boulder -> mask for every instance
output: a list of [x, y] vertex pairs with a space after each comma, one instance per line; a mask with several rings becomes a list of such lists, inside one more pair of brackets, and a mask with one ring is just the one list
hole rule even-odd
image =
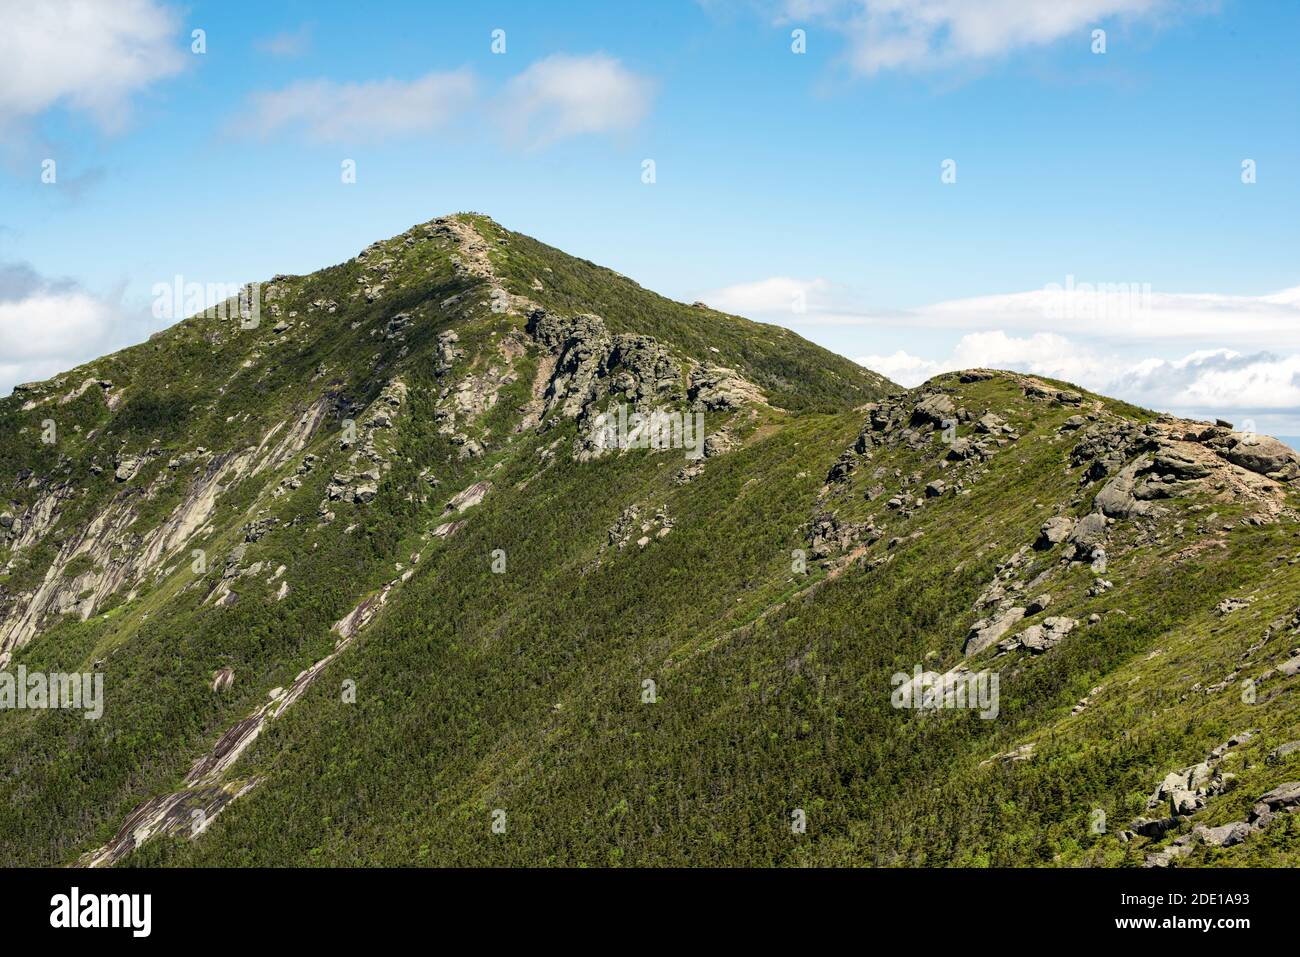
[[1063, 516], [1058, 516], [1050, 519], [1040, 527], [1039, 537], [1035, 543], [1034, 548], [1041, 550], [1046, 550], [1059, 543], [1065, 541], [1075, 527], [1075, 523], [1073, 519]]
[[1232, 443], [1223, 456], [1234, 464], [1251, 471], [1284, 481], [1290, 481], [1300, 476], [1300, 455], [1280, 441], [1270, 436], [1233, 434]]
[[1300, 781], [1293, 781], [1282, 784], [1259, 797], [1257, 803], [1265, 805], [1270, 811], [1277, 811], [1281, 809], [1294, 807], [1300, 804]]
[[143, 456], [130, 455], [118, 457], [115, 478], [119, 482], [126, 482], [131, 480], [139, 471], [144, 464], [145, 460]]
[[749, 403], [764, 403], [765, 399], [759, 387], [750, 382], [734, 369], [711, 366], [694, 371], [691, 376], [691, 384], [688, 395], [693, 408], [700, 411], [715, 411], [737, 409]]
[[1134, 494], [1137, 475], [1151, 467], [1153, 461], [1150, 457], [1143, 455], [1132, 461], [1102, 487], [1095, 499], [1096, 508], [1107, 517], [1126, 519], [1153, 513], [1156, 507], [1150, 503], [1138, 500]]
[[1079, 549], [1090, 553], [1093, 546], [1097, 545], [1104, 538], [1106, 530], [1106, 520], [1104, 515], [1098, 512], [1093, 512], [1081, 519], [1074, 527], [1067, 540]]
[[1062, 616], [1054, 616], [1045, 619], [1042, 623], [1033, 625], [1003, 644], [1003, 648], [1008, 651], [1022, 648], [1034, 654], [1040, 654], [1052, 648], [1071, 632], [1078, 622], [1074, 619]]
[[1244, 842], [1251, 832], [1251, 828], [1246, 822], [1236, 821], [1217, 827], [1207, 827], [1199, 824], [1193, 831], [1194, 835], [1207, 845], [1218, 847], [1228, 847]]
[[977, 453], [978, 449], [970, 439], [964, 438], [957, 438], [949, 445], [948, 458], [954, 460], [963, 460], [968, 458]]
[[1165, 448], [1156, 454], [1154, 460], [1154, 467], [1157, 472], [1164, 475], [1173, 475], [1176, 479], [1189, 480], [1205, 478], [1210, 474], [1211, 470], [1207, 464], [1195, 460], [1172, 448]]
[[1177, 816], [1185, 816], [1193, 814], [1204, 806], [1205, 799], [1193, 791], [1182, 789], [1174, 789], [1169, 796], [1170, 807], [1171, 813]]
[[914, 406], [912, 418], [914, 423], [929, 422], [935, 425], [942, 425], [945, 420], [950, 420], [954, 417], [955, 406], [951, 397], [942, 393], [936, 393], [926, 397]]
[[1300, 752], [1300, 740], [1285, 743], [1273, 749], [1265, 760], [1270, 763], [1275, 763], [1283, 759], [1293, 753]]
[[964, 648], [964, 655], [970, 656], [978, 653], [994, 644], [1012, 627], [1023, 619], [1027, 610], [1023, 607], [1011, 607], [992, 620], [984, 619], [974, 625], [968, 634]]

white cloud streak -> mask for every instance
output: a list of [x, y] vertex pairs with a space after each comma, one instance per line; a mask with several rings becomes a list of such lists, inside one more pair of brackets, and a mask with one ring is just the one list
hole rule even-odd
[[266, 136], [287, 128], [301, 130], [311, 139], [321, 142], [354, 142], [377, 138], [428, 133], [438, 129], [474, 103], [477, 83], [471, 73], [463, 71], [432, 72], [408, 82], [392, 79], [359, 83], [338, 83], [327, 80], [300, 81], [280, 90], [253, 94], [248, 115], [240, 119], [237, 127], [243, 132]]
[[536, 62], [512, 78], [490, 100], [482, 100], [479, 80], [470, 69], [429, 73], [410, 81], [394, 79], [349, 83], [320, 79], [300, 81], [282, 89], [255, 93], [233, 130], [263, 137], [285, 131], [298, 132], [317, 142], [350, 143], [430, 133], [453, 123], [468, 125], [483, 111], [509, 143], [527, 148], [540, 148], [573, 136], [620, 132], [635, 128], [647, 115], [654, 97], [654, 83], [602, 53], [583, 56], [556, 55]]
[[509, 139], [533, 149], [575, 135], [624, 131], [638, 126], [651, 108], [656, 86], [649, 78], [630, 71], [616, 59], [603, 54], [585, 56], [554, 55], [533, 64], [509, 82], [498, 100], [498, 114]]
[[1167, 0], [922, 0], [786, 0], [777, 19], [783, 23], [821, 23], [846, 36], [849, 44], [848, 61], [854, 72], [868, 76], [891, 70], [926, 70], [1003, 57], [1020, 48], [1044, 46], [1074, 34], [1086, 43], [1090, 30], [1106, 18], [1149, 19], [1172, 9]]

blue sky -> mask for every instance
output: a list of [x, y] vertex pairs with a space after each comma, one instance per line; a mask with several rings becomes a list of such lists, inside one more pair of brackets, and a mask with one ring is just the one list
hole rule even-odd
[[[909, 384], [956, 365], [991, 364], [1050, 374], [1180, 414], [1225, 416], [1277, 434], [1300, 435], [1300, 66], [1300, 4], [1279, 0], [1170, 3], [1159, 0], [789, 0], [785, 2], [272, 4], [103, 0], [80, 18], [64, 3], [0, 3], [0, 387], [47, 375], [156, 331], [149, 291], [159, 281], [237, 282], [317, 269], [435, 215], [471, 208], [574, 254], [606, 264], [665, 294], [780, 323]], [[1052, 301], [1071, 281], [1112, 285], [1111, 295]], [[356, 183], [341, 182], [342, 161], [356, 162]], [[206, 53], [192, 52], [192, 30], [205, 30]], [[42, 183], [43, 162], [54, 159], [57, 181]], [[505, 30], [505, 53], [493, 53], [493, 30]], [[793, 30], [804, 30], [806, 53], [793, 52]], [[955, 182], [942, 182], [943, 161], [955, 161]], [[654, 160], [655, 182], [642, 182], [644, 160]], [[1243, 182], [1243, 161], [1254, 161], [1255, 182]], [[1105, 30], [1105, 53], [1094, 51], [1096, 29]]]

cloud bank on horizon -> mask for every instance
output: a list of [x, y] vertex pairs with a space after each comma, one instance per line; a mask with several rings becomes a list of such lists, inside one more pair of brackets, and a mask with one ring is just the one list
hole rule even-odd
[[[1262, 417], [1275, 429], [1292, 436], [1300, 433], [1295, 416], [1300, 407], [1300, 286], [1261, 296], [1158, 293], [1135, 283], [1092, 284], [1068, 276], [1039, 290], [939, 302], [907, 310], [870, 311], [857, 305], [854, 292], [820, 278], [773, 277], [703, 293], [701, 299], [719, 310], [766, 319], [813, 336], [818, 327], [906, 330], [920, 341], [935, 341], [937, 333], [959, 336], [948, 351], [923, 353], [906, 350], [855, 355], [854, 360], [910, 388], [944, 372], [978, 367], [1011, 369], [1073, 382], [1092, 390], [1157, 409], [1201, 417], [1233, 413]], [[1204, 344], [1231, 341], [1233, 346]]]

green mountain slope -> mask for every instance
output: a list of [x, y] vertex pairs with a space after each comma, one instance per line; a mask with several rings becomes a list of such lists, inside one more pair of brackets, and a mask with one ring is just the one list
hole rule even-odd
[[[1300, 858], [1299, 800], [1300, 730], [1300, 553], [1295, 456], [1266, 438], [1169, 418], [1033, 377], [982, 370], [942, 377], [910, 393], [781, 329], [658, 298], [626, 279], [469, 214], [432, 221], [310, 277], [279, 277], [260, 289], [261, 323], [198, 315], [143, 344], [1, 401], [0, 656], [6, 669], [103, 673], [104, 716], [87, 722], [78, 711], [0, 710], [0, 854], [6, 864], [330, 865], [981, 864], [1296, 864]], [[704, 418], [702, 457], [675, 448], [610, 449], [595, 425], [620, 409]], [[996, 708], [897, 708], [899, 678], [931, 673], [998, 675]]]

